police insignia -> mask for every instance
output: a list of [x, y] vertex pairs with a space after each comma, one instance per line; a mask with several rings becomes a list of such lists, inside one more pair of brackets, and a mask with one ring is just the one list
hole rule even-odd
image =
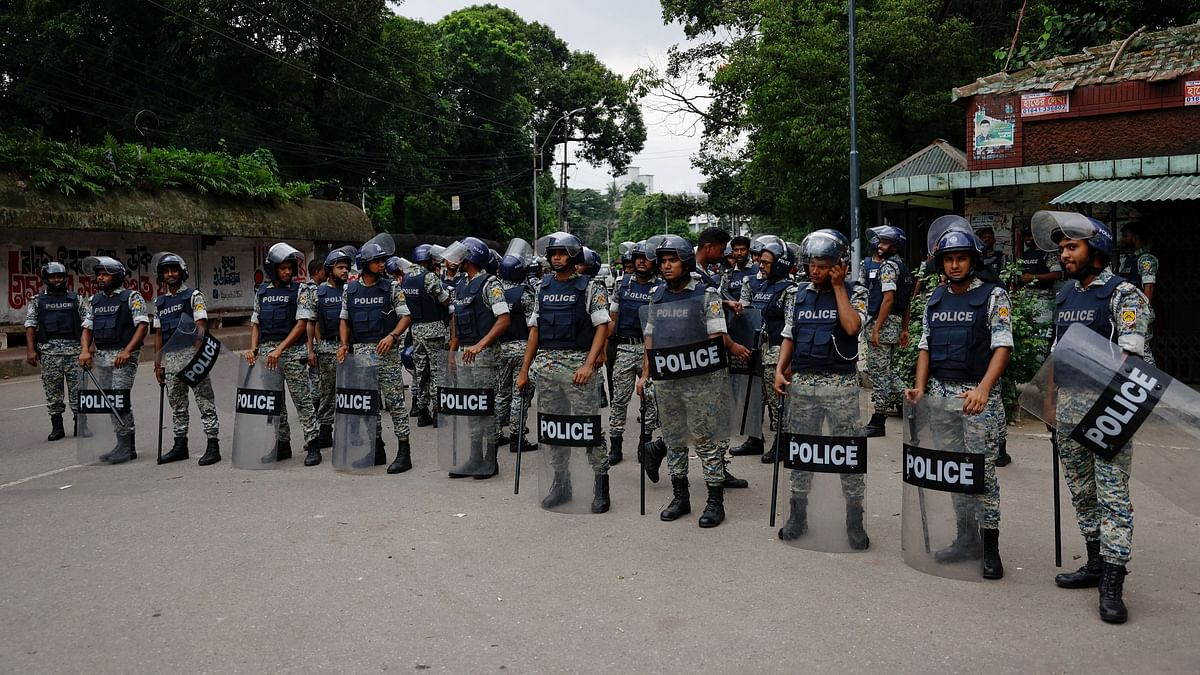
[[1151, 260], [1143, 260], [1140, 264], [1142, 272], [1150, 272], [1153, 266]]
[[1001, 306], [998, 310], [998, 314], [1001, 319], [1008, 319], [1010, 315], [1010, 309], [1006, 306]]
[[1121, 313], [1121, 317], [1124, 324], [1131, 326], [1136, 322], [1137, 314], [1133, 309], [1124, 309]]

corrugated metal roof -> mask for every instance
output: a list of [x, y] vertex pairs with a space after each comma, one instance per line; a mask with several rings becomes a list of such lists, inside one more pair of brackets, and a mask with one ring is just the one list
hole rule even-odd
[[964, 152], [954, 147], [942, 139], [935, 139], [931, 144], [896, 164], [874, 178], [870, 179], [867, 183], [887, 178], [906, 177], [958, 171], [964, 171], [967, 167], [967, 160]]
[[1026, 68], [1009, 73], [1003, 72], [979, 78], [976, 82], [952, 89], [952, 100], [985, 94], [1043, 91], [1062, 91], [1084, 86], [1142, 80], [1153, 82], [1174, 79], [1184, 74], [1200, 70], [1200, 23], [1139, 35], [1133, 38], [1110, 70], [1110, 64], [1120, 48], [1123, 40], [1084, 49], [1083, 53], [1058, 57], [1029, 63]]
[[1076, 204], [1090, 204], [1124, 202], [1200, 200], [1200, 176], [1165, 176], [1146, 178], [1084, 181], [1050, 201], [1051, 205]]

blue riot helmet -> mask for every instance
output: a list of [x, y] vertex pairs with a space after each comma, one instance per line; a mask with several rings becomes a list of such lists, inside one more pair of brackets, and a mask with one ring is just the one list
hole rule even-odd
[[537, 241], [543, 247], [537, 251], [549, 260], [551, 250], [564, 250], [568, 256], [567, 267], [571, 268], [583, 261], [583, 243], [573, 234], [559, 231]]
[[513, 238], [510, 242], [499, 262], [497, 274], [501, 279], [513, 282], [522, 282], [526, 277], [528, 268], [535, 260], [534, 248], [527, 242], [520, 238]]
[[366, 274], [370, 273], [368, 266], [371, 262], [378, 260], [386, 260], [394, 254], [395, 250], [394, 240], [390, 234], [383, 233], [364, 243], [357, 253], [356, 261], [361, 273]]
[[635, 243], [630, 241], [624, 241], [619, 244], [618, 249], [620, 263], [623, 265], [632, 263], [632, 259]]
[[410, 371], [415, 371], [415, 359], [414, 361], [415, 346], [411, 345], [403, 348], [400, 353], [402, 363], [405, 368]]
[[153, 256], [151, 262], [151, 268], [155, 271], [158, 282], [164, 282], [163, 271], [166, 267], [173, 266], [178, 267], [180, 271], [180, 284], [187, 280], [189, 275], [186, 263], [182, 257], [177, 254], [166, 251], [162, 251]]
[[90, 270], [94, 275], [102, 271], [112, 276], [112, 282], [103, 290], [110, 291], [121, 287], [126, 279], [128, 273], [125, 267], [120, 261], [108, 256], [89, 256], [83, 260], [82, 266], [84, 270]]
[[664, 253], [674, 253], [684, 265], [687, 271], [694, 271], [696, 267], [695, 250], [692, 244], [678, 235], [670, 234], [666, 235], [656, 235], [647, 242], [654, 242], [655, 259], [659, 260]]
[[[944, 232], [941, 237], [935, 244], [931, 252], [933, 256], [939, 273], [944, 273], [943, 260], [944, 254], [952, 252], [967, 252], [971, 254], [972, 260], [972, 273], [979, 267], [985, 246], [982, 241], [975, 233], [955, 227]], [[951, 281], [961, 281], [961, 278], [952, 278]]]
[[438, 245], [430, 245], [429, 254], [431, 259], [438, 264], [444, 262], [446, 247]]
[[868, 229], [867, 232], [870, 236], [869, 241], [870, 246], [873, 252], [878, 249], [881, 242], [886, 241], [892, 242], [897, 250], [903, 247], [906, 238], [900, 229], [890, 225], [883, 225], [874, 227]]
[[1099, 220], [1074, 212], [1038, 211], [1031, 218], [1031, 227], [1035, 242], [1040, 249], [1050, 252], [1057, 252], [1059, 248], [1058, 244], [1062, 239], [1086, 241], [1091, 249], [1097, 253], [1100, 264], [1095, 266], [1102, 268], [1111, 258], [1113, 247], [1113, 235], [1108, 226]]
[[328, 253], [324, 259], [323, 264], [326, 274], [332, 273], [334, 266], [340, 262], [346, 262], [348, 265], [353, 266], [355, 258], [358, 252], [356, 247], [348, 245], [333, 250]]
[[432, 245], [428, 244], [418, 244], [413, 251], [413, 262], [420, 264], [422, 264], [431, 260]]
[[485, 266], [485, 270], [490, 274], [493, 275], [497, 274], [500, 260], [500, 255], [493, 249], [488, 249], [488, 260]]
[[390, 275], [394, 275], [398, 273], [402, 273], [404, 269], [402, 265], [402, 259], [398, 256], [390, 256], [385, 262], [385, 271]]
[[[66, 290], [67, 286], [66, 276], [68, 275], [67, 268], [62, 263], [55, 261], [51, 261], [42, 266], [41, 273], [41, 278], [47, 289], [53, 292], [61, 292]], [[65, 278], [59, 283], [52, 283], [49, 278], [54, 275], [61, 275]]]
[[759, 256], [768, 252], [773, 256], [769, 265], [760, 258], [759, 264], [769, 279], [775, 280], [784, 278], [791, 271], [792, 263], [790, 259], [791, 252], [784, 240], [774, 235], [762, 235], [759, 239], [761, 247]]
[[599, 275], [602, 263], [600, 255], [596, 251], [584, 246], [583, 255], [583, 263], [584, 269], [582, 273], [594, 278]]

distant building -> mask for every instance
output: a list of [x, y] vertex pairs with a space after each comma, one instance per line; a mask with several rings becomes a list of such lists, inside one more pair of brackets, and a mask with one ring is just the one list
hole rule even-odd
[[626, 173], [616, 178], [615, 182], [619, 190], [622, 190], [629, 185], [635, 183], [639, 183], [646, 187], [646, 194], [651, 194], [655, 193], [654, 182], [655, 175], [651, 174], [641, 174], [639, 167], [631, 166], [627, 168]]

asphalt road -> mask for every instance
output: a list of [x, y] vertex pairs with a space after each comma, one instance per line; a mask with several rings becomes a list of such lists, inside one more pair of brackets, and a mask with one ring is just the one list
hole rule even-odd
[[[153, 463], [157, 389], [146, 363], [135, 389], [140, 458], [124, 467], [76, 466], [75, 441], [45, 442], [49, 424], [35, 378], [0, 381], [0, 671], [119, 673], [200, 672], [642, 672], [1197, 672], [1200, 668], [1200, 522], [1196, 491], [1176, 491], [1171, 502], [1135, 478], [1136, 534], [1126, 593], [1132, 620], [1122, 627], [1098, 621], [1095, 590], [1063, 591], [1053, 585], [1049, 442], [1034, 423], [1011, 429], [1009, 447], [1015, 464], [1000, 470], [1003, 517], [1001, 548], [1007, 574], [999, 583], [952, 581], [914, 571], [900, 557], [900, 425], [890, 420], [888, 438], [872, 443], [866, 521], [872, 548], [861, 554], [817, 554], [781, 544], [768, 524], [770, 468], [754, 458], [738, 458], [731, 469], [751, 481], [751, 489], [727, 492], [728, 521], [714, 530], [696, 527], [704, 495], [697, 462], [692, 462], [693, 515], [669, 524], [656, 518], [671, 493], [667, 479], [649, 489], [648, 516], [638, 516], [636, 461], [613, 468], [613, 511], [601, 516], [544, 513], [536, 503], [538, 452], [525, 455], [521, 496], [512, 495], [513, 455], [502, 450], [499, 478], [449, 481], [436, 467], [433, 429], [414, 429], [414, 471], [401, 476], [335, 474], [328, 462], [306, 470], [296, 458], [275, 471], [242, 471], [229, 466], [232, 419], [221, 420], [225, 462], [205, 469], [194, 464], [204, 445], [193, 410], [192, 461], [160, 467]], [[1064, 522], [1066, 558], [1072, 570], [1084, 548], [1072, 520]], [[1138, 451], [1135, 470], [1162, 471], [1149, 451]]]

